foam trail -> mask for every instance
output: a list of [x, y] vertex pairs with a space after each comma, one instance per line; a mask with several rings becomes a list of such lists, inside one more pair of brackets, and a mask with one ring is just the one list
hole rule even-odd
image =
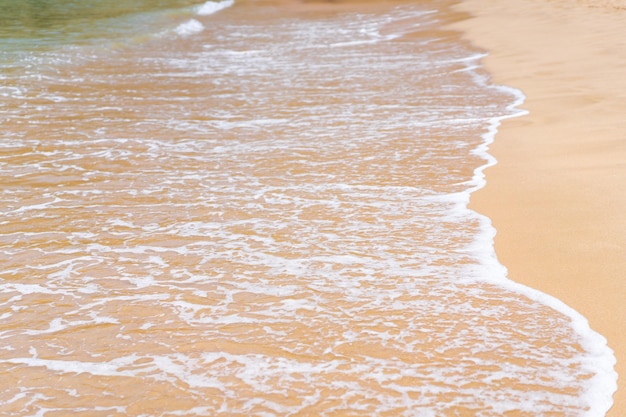
[[573, 417], [603, 415], [614, 386], [613, 359], [602, 339], [589, 331], [584, 320], [544, 295], [509, 281], [493, 249], [494, 230], [487, 218], [468, 209], [470, 193], [484, 186], [483, 169], [496, 161], [486, 152], [502, 119], [520, 114], [521, 92], [494, 86], [480, 64], [481, 57], [441, 25], [457, 15], [424, 10], [424, 4], [391, 8], [385, 13], [362, 11], [290, 16], [268, 2], [242, 2], [234, 13], [205, 17], [232, 4], [201, 1], [206, 5], [165, 14], [167, 35], [69, 66], [70, 60], [34, 60], [29, 78], [11, 75], [3, 96], [3, 139], [0, 143], [0, 341], [0, 410], [11, 415], [96, 414], [98, 410], [124, 410], [124, 415], [313, 415], [324, 417], [352, 414], [372, 416], [523, 415]]
[[[581, 338], [580, 342], [582, 346], [589, 354], [584, 364], [594, 375], [586, 384], [586, 394], [585, 398], [588, 402], [588, 408], [584, 415], [589, 417], [602, 416], [610, 409], [613, 403], [613, 395], [617, 390], [617, 374], [614, 368], [616, 360], [613, 350], [609, 347], [606, 338], [592, 329], [584, 316], [557, 298], [551, 295], [508, 279], [506, 267], [499, 262], [493, 241], [496, 231], [488, 217], [475, 213], [480, 217], [483, 233], [477, 236], [476, 247], [482, 247], [482, 253], [481, 262], [491, 270], [500, 272], [493, 275], [485, 274], [482, 279], [490, 280], [494, 277], [497, 284], [509, 290], [525, 295], [530, 299], [548, 306], [570, 318], [572, 327]], [[484, 158], [486, 163], [475, 170], [473, 179], [474, 187], [469, 190], [470, 194], [486, 185], [484, 170], [498, 163], [495, 157], [488, 152], [490, 146], [494, 141], [501, 122], [509, 118], [525, 116], [529, 112], [520, 108], [526, 98], [522, 92], [516, 89], [504, 86], [490, 86], [488, 80], [474, 73], [474, 78], [478, 84], [484, 84], [486, 88], [492, 88], [510, 93], [516, 99], [507, 108], [511, 113], [506, 115], [493, 118], [490, 123], [487, 132], [483, 135], [484, 143], [473, 152]], [[492, 254], [483, 253], [486, 247], [492, 247]], [[478, 60], [484, 56], [474, 56]], [[499, 277], [504, 277], [503, 282]]]

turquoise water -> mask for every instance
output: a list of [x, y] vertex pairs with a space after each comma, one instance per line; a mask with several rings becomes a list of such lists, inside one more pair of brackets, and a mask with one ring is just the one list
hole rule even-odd
[[122, 1], [98, 0], [0, 0], [0, 52], [38, 50], [70, 44], [81, 44], [112, 40], [140, 35], [158, 26], [166, 15], [191, 13], [190, 8], [203, 2], [191, 0], [128, 0]]

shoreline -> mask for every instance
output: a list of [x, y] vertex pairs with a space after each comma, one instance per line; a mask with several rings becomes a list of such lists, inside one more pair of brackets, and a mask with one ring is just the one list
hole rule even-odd
[[476, 46], [489, 52], [483, 63], [496, 82], [519, 89], [527, 96], [522, 108], [529, 111], [528, 115], [503, 121], [489, 150], [498, 163], [485, 171], [487, 185], [472, 195], [470, 207], [491, 219], [496, 230], [495, 249], [500, 261], [508, 270], [510, 279], [554, 296], [587, 317], [591, 328], [606, 338], [617, 359], [615, 369], [620, 376], [609, 417], [626, 415], [626, 272], [626, 120], [622, 115], [626, 107], [626, 77], [622, 76], [626, 63], [626, 40], [623, 36], [623, 22], [626, 12], [616, 1], [512, 0], [505, 3], [494, 0], [465, 0], [454, 7], [472, 16], [454, 25]]

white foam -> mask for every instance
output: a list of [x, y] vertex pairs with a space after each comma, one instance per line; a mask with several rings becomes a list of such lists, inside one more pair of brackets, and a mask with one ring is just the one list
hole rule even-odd
[[135, 355], [120, 358], [107, 362], [90, 362], [82, 361], [62, 360], [40, 359], [35, 348], [31, 348], [29, 352], [33, 357], [27, 358], [13, 358], [0, 360], [0, 363], [25, 364], [32, 367], [43, 366], [53, 371], [65, 373], [88, 373], [93, 375], [108, 376], [133, 376], [136, 374], [132, 371], [121, 371], [118, 369], [131, 365], [136, 359]]
[[[575, 310], [555, 297], [537, 290], [512, 281], [507, 278], [507, 270], [498, 260], [493, 242], [496, 232], [489, 218], [476, 213], [480, 220], [482, 233], [476, 237], [474, 250], [485, 269], [479, 271], [480, 280], [487, 280], [507, 289], [524, 295], [531, 299], [548, 306], [570, 318], [572, 327], [580, 337], [580, 343], [586, 352], [585, 359], [587, 371], [595, 375], [586, 382], [586, 391], [583, 399], [588, 407], [585, 416], [594, 417], [604, 416], [613, 404], [613, 395], [617, 389], [617, 374], [614, 368], [616, 361], [613, 350], [608, 346], [606, 338], [590, 328], [587, 319]], [[514, 102], [509, 105], [510, 114], [493, 118], [489, 124], [488, 132], [483, 135], [484, 141], [474, 152], [485, 159], [486, 163], [475, 170], [473, 181], [475, 185], [469, 190], [470, 194], [486, 185], [484, 170], [496, 164], [496, 159], [487, 151], [494, 140], [502, 120], [525, 115], [529, 112], [519, 108], [526, 98], [521, 91], [505, 86], [493, 86], [485, 76], [474, 73], [475, 79], [490, 88], [499, 89], [511, 93], [515, 98]], [[468, 60], [468, 63], [483, 56], [475, 56]]]
[[234, 0], [224, 0], [217, 2], [211, 1], [207, 1], [207, 2], [197, 7], [196, 12], [197, 15], [204, 16], [210, 15], [218, 12], [233, 5], [234, 5]]
[[14, 98], [20, 98], [24, 96], [25, 92], [26, 91], [22, 88], [16, 87], [0, 87], [0, 96]]
[[[342, 14], [320, 20], [279, 18], [270, 25], [250, 19], [246, 23], [211, 21], [221, 42], [193, 53], [148, 48], [152, 54], [140, 57], [142, 71], [120, 71], [95, 80], [100, 85], [132, 85], [158, 79], [160, 88], [135, 98], [111, 89], [108, 99], [124, 105], [94, 107], [86, 96], [89, 110], [137, 115], [140, 121], [103, 115], [97, 122], [108, 127], [90, 138], [68, 130], [52, 138], [4, 141], [3, 175], [32, 158], [37, 161], [19, 172], [26, 178], [72, 178], [70, 170], [85, 170], [87, 183], [48, 187], [45, 196], [23, 197], [29, 187], [8, 187], [3, 193], [15, 211], [6, 213], [2, 224], [60, 232], [3, 234], [5, 263], [1, 292], [7, 294], [3, 318], [21, 325], [2, 332], [4, 363], [31, 365], [34, 377], [17, 383], [35, 392], [29, 381], [50, 380], [50, 373], [77, 372], [163, 381], [201, 398], [201, 414], [260, 414], [251, 410], [262, 402], [278, 415], [296, 414], [315, 404], [329, 414], [342, 410], [320, 407], [328, 398], [323, 392], [337, 393], [337, 407], [353, 407], [364, 415], [398, 414], [445, 415], [442, 393], [453, 406], [467, 400], [473, 408], [546, 414], [553, 408], [584, 409], [598, 392], [600, 405], [588, 406], [599, 416], [614, 386], [605, 344], [565, 307], [546, 324], [524, 319], [554, 301], [510, 282], [493, 249], [494, 230], [487, 219], [467, 209], [470, 192], [484, 186], [483, 166], [470, 175], [477, 162], [468, 155], [489, 123], [488, 132], [474, 153], [495, 164], [486, 149], [503, 117], [490, 119], [492, 113], [520, 114], [514, 109], [502, 110], [520, 92], [494, 90], [503, 102], [489, 103], [489, 81], [478, 76], [480, 55], [448, 48], [442, 41], [434, 52], [415, 43], [418, 36], [387, 43], [416, 29], [410, 7], [402, 6], [390, 16]], [[44, 101], [40, 107], [15, 108], [16, 114], [51, 124], [60, 110]], [[556, 391], [580, 391], [580, 376], [595, 373], [606, 368], [590, 381], [582, 400]], [[72, 339], [79, 343], [83, 335], [94, 343], [83, 344], [86, 356], [73, 356]], [[180, 28], [183, 37], [205, 27], [199, 20]], [[190, 83], [211, 87], [209, 97], [195, 95]], [[485, 280], [513, 290], [485, 293]], [[208, 2], [206, 14], [233, 2]], [[356, 397], [370, 398], [379, 405], [368, 410]], [[469, 167], [459, 175], [446, 171], [457, 163]], [[29, 153], [13, 161], [11, 145]], [[24, 340], [41, 350], [24, 356]], [[504, 376], [520, 383], [522, 390], [501, 383]], [[420, 360], [445, 353], [458, 348], [443, 360]], [[230, 343], [253, 354], [232, 354]], [[582, 334], [586, 352], [573, 351]], [[483, 86], [474, 90], [470, 78], [474, 73]], [[105, 135], [130, 135], [133, 139], [104, 139]], [[80, 112], [71, 100], [61, 109]], [[135, 349], [139, 355], [113, 359]], [[432, 91], [415, 90], [413, 86], [434, 86]], [[544, 340], [558, 340], [559, 346], [545, 346]], [[377, 346], [391, 354], [379, 359]], [[418, 384], [401, 383], [402, 377], [413, 378]], [[493, 359], [502, 346], [511, 351]], [[526, 364], [510, 364], [511, 354]], [[425, 176], [437, 175], [437, 181], [420, 181]], [[426, 341], [440, 341], [434, 352]], [[34, 249], [32, 257], [23, 257], [24, 249]], [[246, 382], [245, 393], [233, 378]], [[203, 400], [220, 397], [220, 405]], [[34, 300], [40, 308], [30, 317]], [[167, 413], [185, 415], [191, 411], [180, 410]]]
[[179, 35], [183, 37], [190, 36], [202, 32], [205, 28], [203, 24], [197, 20], [191, 19], [183, 23], [176, 27], [175, 32]]

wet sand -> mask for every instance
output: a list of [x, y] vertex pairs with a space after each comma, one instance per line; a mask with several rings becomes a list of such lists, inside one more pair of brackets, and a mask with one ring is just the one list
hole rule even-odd
[[474, 17], [458, 25], [473, 43], [491, 53], [485, 63], [497, 82], [521, 89], [527, 97], [524, 107], [530, 115], [506, 121], [501, 127], [491, 150], [499, 163], [486, 171], [487, 186], [472, 196], [472, 208], [489, 216], [498, 232], [495, 243], [499, 259], [509, 270], [510, 278], [557, 297], [587, 317], [592, 328], [606, 337], [617, 358], [616, 369], [620, 376], [618, 392], [614, 396], [614, 405], [607, 415], [614, 417], [626, 415], [626, 247], [626, 78], [626, 31], [623, 24], [626, 13], [626, 2], [602, 1], [466, 0], [457, 7]]

